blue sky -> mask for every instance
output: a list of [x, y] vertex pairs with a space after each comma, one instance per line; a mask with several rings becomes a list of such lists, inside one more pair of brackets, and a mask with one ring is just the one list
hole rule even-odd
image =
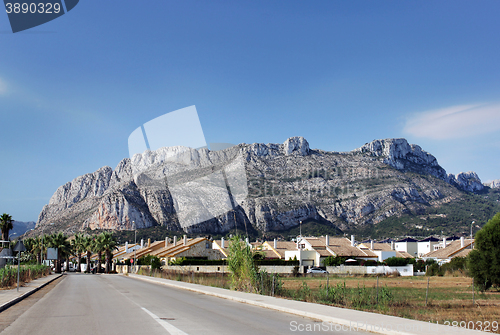
[[114, 167], [128, 155], [128, 135], [140, 125], [165, 113], [196, 104], [207, 142], [252, 143], [281, 143], [290, 136], [304, 136], [313, 148], [346, 152], [378, 138], [404, 137], [436, 156], [440, 164], [450, 173], [473, 170], [485, 181], [500, 178], [500, 46], [498, 42], [500, 2], [496, 1], [240, 1], [111, 1], [83, 0], [67, 15], [35, 28], [12, 35], [6, 14], [0, 14], [0, 113], [2, 128], [0, 132], [0, 213], [7, 212], [20, 221], [36, 220], [40, 211], [58, 187], [80, 175], [94, 171], [104, 165]]

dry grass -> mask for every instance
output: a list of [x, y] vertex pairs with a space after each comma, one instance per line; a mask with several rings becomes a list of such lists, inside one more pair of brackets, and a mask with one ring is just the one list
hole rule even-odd
[[[498, 326], [500, 319], [500, 292], [495, 291], [483, 293], [475, 292], [475, 303], [472, 302], [471, 278], [447, 276], [449, 277], [379, 277], [379, 287], [387, 287], [393, 295], [393, 302], [384, 305], [361, 308], [362, 310], [424, 321], [437, 322], [441, 324], [448, 322], [467, 323], [470, 329], [472, 325], [468, 322], [474, 322], [475, 330], [481, 324], [487, 321], [491, 323], [495, 321], [497, 325], [495, 333], [500, 333]], [[188, 272], [184, 273], [161, 271], [145, 271], [141, 274], [169, 279], [190, 282], [203, 285], [229, 288], [229, 277], [211, 274], [192, 273]], [[282, 278], [285, 291], [292, 293], [304, 290], [305, 285], [311, 293], [305, 300], [313, 302], [318, 302], [316, 297], [321, 288], [327, 286], [327, 277], [318, 277], [303, 277], [299, 278], [289, 277]], [[348, 289], [365, 288], [375, 288], [377, 284], [377, 277], [356, 277], [328, 277], [328, 285], [332, 287], [340, 284]], [[425, 306], [427, 282], [428, 278], [429, 282], [428, 302]], [[287, 298], [293, 297], [293, 294], [288, 294]], [[490, 331], [494, 329], [490, 326]]]
[[[496, 291], [483, 293], [475, 292], [475, 303], [472, 302], [472, 279], [467, 277], [379, 277], [379, 287], [388, 287], [394, 295], [394, 302], [382, 308], [364, 310], [413, 319], [442, 323], [455, 321], [468, 323], [472, 321], [477, 324], [487, 321], [500, 323], [500, 292]], [[329, 285], [334, 286], [340, 283], [349, 288], [365, 287], [370, 289], [377, 286], [377, 277], [329, 277]], [[327, 277], [318, 278], [284, 278], [284, 287], [290, 290], [298, 290], [306, 283], [313, 293], [323, 286], [327, 285]], [[425, 306], [425, 298], [428, 278], [429, 284], [428, 302]]]

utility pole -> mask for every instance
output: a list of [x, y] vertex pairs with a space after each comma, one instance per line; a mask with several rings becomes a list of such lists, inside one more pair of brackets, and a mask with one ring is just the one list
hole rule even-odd
[[133, 223], [134, 231], [134, 272], [136, 272], [136, 265], [137, 267], [136, 262], [136, 249], [137, 245], [136, 232], [136, 228], [135, 221], [131, 222]]
[[472, 234], [473, 230], [473, 224], [475, 224], [475, 221], [472, 221], [471, 226], [471, 234], [470, 232], [471, 236], [471, 249], [473, 249], [473, 244], [472, 242], [473, 238], [473, 232]]

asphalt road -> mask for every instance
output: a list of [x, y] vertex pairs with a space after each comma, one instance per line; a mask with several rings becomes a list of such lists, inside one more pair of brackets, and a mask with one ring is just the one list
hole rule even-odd
[[[5, 335], [14, 334], [46, 335], [69, 334], [146, 334], [150, 335], [161, 334], [181, 335], [186, 334], [318, 334], [350, 334], [354, 333], [310, 319], [231, 301], [193, 292], [166, 287], [116, 275], [68, 274], [64, 279], [7, 327], [1, 334]], [[306, 331], [313, 328], [317, 331]]]

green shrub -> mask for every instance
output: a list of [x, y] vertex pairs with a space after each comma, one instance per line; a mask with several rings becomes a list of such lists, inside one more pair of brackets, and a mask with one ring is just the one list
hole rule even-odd
[[323, 264], [326, 266], [338, 266], [344, 264], [347, 259], [348, 258], [337, 256], [329, 256], [324, 259]]
[[426, 272], [426, 276], [443, 276], [444, 274], [444, 273], [441, 268], [437, 263], [435, 263], [430, 265], [429, 265]]
[[137, 264], [140, 265], [150, 265], [151, 267], [151, 269], [160, 269], [161, 267], [161, 263], [160, 259], [156, 256], [150, 255], [146, 255], [137, 259]]
[[404, 258], [395, 257], [391, 257], [387, 259], [386, 258], [385, 262], [387, 265], [388, 266], [404, 266], [408, 265], [409, 261], [408, 259]]
[[448, 263], [442, 265], [440, 270], [444, 273], [452, 273], [458, 271], [466, 271], [467, 269], [467, 259], [464, 257], [455, 257]]

